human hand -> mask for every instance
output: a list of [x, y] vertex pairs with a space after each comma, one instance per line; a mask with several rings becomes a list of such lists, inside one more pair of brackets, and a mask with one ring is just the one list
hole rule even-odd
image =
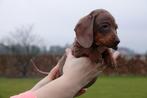
[[[60, 76], [60, 75], [59, 71], [60, 73], [59, 69], [59, 65], [57, 64], [49, 73], [46, 77], [39, 81], [30, 91], [34, 91], [39, 89], [47, 84]], [[88, 90], [86, 89], [81, 89], [77, 94], [76, 96], [79, 96], [83, 94]]]
[[[105, 66], [101, 66], [101, 64], [97, 64], [95, 65], [96, 64], [91, 62], [91, 60], [90, 62], [88, 58], [82, 58], [83, 60], [82, 59], [80, 63], [80, 59], [79, 61], [77, 60], [76, 59], [76, 58], [72, 56], [71, 51], [69, 48], [66, 52], [67, 52], [67, 57], [70, 57], [66, 60], [68, 61], [68, 59], [70, 59], [72, 60], [68, 62], [72, 64], [71, 65], [69, 64], [68, 63], [66, 67], [66, 64], [64, 65], [63, 72], [66, 73], [66, 71], [70, 71], [70, 68], [72, 68], [71, 71], [75, 72], [72, 74], [77, 73], [72, 70], [74, 66], [75, 67], [78, 67], [76, 66], [80, 67], [78, 66], [82, 67], [78, 70], [82, 69], [80, 70], [83, 71], [85, 70], [81, 68], [83, 67], [84, 65], [86, 68], [86, 65], [95, 66], [96, 67], [97, 65], [97, 68], [93, 68], [96, 69], [97, 73], [97, 77], [105, 68]], [[76, 96], [79, 96], [83, 94], [87, 91], [87, 88], [82, 88], [77, 94]], [[113, 56], [113, 58], [116, 62], [117, 57], [118, 59], [119, 53], [118, 51], [115, 51], [112, 56]], [[80, 77], [78, 74], [76, 78]], [[88, 70], [90, 70], [89, 67]], [[87, 72], [86, 69], [85, 71]], [[80, 76], [82, 73], [81, 71], [81, 73]], [[76, 63], [74, 62], [78, 62]], [[75, 66], [73, 65], [75, 64]], [[85, 61], [86, 60], [88, 61]], [[98, 69], [100, 70], [97, 70]]]
[[93, 62], [91, 62], [91, 60], [89, 58], [85, 57], [76, 58], [72, 55], [71, 50], [72, 49], [68, 49], [66, 50], [67, 56], [66, 61], [63, 68], [63, 77], [65, 74], [65, 77], [67, 77], [71, 79], [70, 83], [72, 84], [74, 82], [79, 83], [82, 89], [86, 84], [87, 84], [93, 79], [98, 76], [101, 72], [101, 70], [97, 70], [101, 67], [101, 64], [97, 64]]

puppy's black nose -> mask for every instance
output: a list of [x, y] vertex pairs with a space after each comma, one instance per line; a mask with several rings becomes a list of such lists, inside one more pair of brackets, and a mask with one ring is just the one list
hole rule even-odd
[[115, 50], [119, 49], [118, 48], [118, 44], [120, 43], [120, 40], [116, 40], [114, 43], [112, 48]]
[[114, 43], [114, 46], [117, 46], [120, 42], [119, 38], [118, 41], [117, 39]]

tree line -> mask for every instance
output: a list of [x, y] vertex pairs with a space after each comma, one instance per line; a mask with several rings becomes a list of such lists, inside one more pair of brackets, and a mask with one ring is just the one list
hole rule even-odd
[[[38, 73], [30, 61], [30, 60], [34, 60], [33, 61], [39, 68], [40, 69], [44, 71], [49, 71], [51, 70], [53, 66], [55, 66], [67, 47], [70, 45], [61, 46], [55, 45], [57, 46], [51, 46], [48, 50], [46, 46], [42, 46], [43, 42], [44, 41], [33, 33], [33, 27], [32, 25], [30, 26], [23, 26], [19, 28], [12, 32], [10, 32], [9, 37], [7, 37], [4, 39], [0, 41], [0, 76], [13, 77], [23, 77], [38, 76], [42, 76], [42, 74]], [[137, 54], [131, 50], [127, 48], [120, 48], [119, 50], [121, 54], [117, 60], [118, 63], [115, 69], [113, 68], [106, 68], [106, 70], [104, 70], [104, 74], [107, 75], [147, 75], [147, 54]]]

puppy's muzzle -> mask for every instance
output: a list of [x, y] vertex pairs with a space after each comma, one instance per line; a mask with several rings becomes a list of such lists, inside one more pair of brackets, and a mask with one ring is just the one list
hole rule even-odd
[[118, 48], [118, 44], [120, 43], [120, 40], [118, 39], [116, 40], [115, 41], [112, 48], [115, 50], [119, 49]]

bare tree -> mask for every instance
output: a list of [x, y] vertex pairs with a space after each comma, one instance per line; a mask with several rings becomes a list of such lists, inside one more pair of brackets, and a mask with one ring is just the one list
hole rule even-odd
[[26, 54], [30, 54], [31, 52], [31, 51], [32, 46], [36, 45], [34, 46], [39, 46], [39, 42], [41, 44], [42, 41], [39, 39], [40, 38], [36, 36], [33, 32], [33, 25], [28, 25], [30, 26], [22, 26], [21, 28], [17, 28], [14, 32], [10, 32], [10, 38], [6, 39], [8, 40], [8, 44], [12, 45], [16, 45], [22, 48], [23, 48], [23, 53]]
[[9, 37], [5, 39], [4, 44], [5, 47], [9, 48], [9, 49], [12, 53], [14, 56], [15, 54], [18, 62], [18, 65], [22, 66], [21, 67], [20, 71], [21, 71], [23, 77], [25, 77], [27, 74], [28, 69], [30, 60], [33, 56], [33, 55], [37, 54], [36, 55], [40, 52], [39, 43], [41, 44], [42, 41], [33, 33], [33, 25], [28, 25], [30, 26], [23, 26], [19, 28], [18, 28], [14, 31], [9, 34], [10, 36]]

